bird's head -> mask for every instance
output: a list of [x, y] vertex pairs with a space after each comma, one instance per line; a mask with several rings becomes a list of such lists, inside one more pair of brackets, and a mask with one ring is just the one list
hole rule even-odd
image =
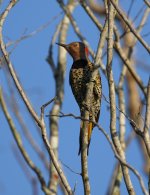
[[81, 59], [88, 60], [89, 51], [88, 50], [87, 46], [83, 45], [85, 44], [81, 42], [73, 42], [69, 44], [55, 43], [58, 44], [60, 46], [64, 47], [67, 51], [72, 57], [74, 61], [80, 60]]

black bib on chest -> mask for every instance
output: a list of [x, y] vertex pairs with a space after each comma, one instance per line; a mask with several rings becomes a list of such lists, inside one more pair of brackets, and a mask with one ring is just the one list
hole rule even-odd
[[74, 61], [71, 68], [72, 69], [84, 68], [87, 64], [88, 63], [87, 60], [81, 59], [80, 60]]

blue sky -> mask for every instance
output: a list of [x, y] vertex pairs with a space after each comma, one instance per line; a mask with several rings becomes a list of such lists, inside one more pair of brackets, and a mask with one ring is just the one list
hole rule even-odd
[[[45, 59], [46, 59], [50, 42], [57, 25], [64, 16], [56, 1], [27, 1], [20, 1], [11, 11], [4, 26], [3, 34], [5, 39], [5, 43], [15, 40], [21, 37], [24, 33], [27, 34], [33, 31], [49, 21], [51, 21], [50, 25], [45, 29], [34, 36], [19, 43], [13, 52], [10, 57], [21, 82], [29, 98], [37, 113], [40, 113], [40, 106], [55, 96], [55, 84], [51, 70]], [[4, 116], [0, 110], [1, 129], [0, 134], [0, 160], [1, 164], [0, 169], [0, 194], [7, 195], [28, 195], [32, 194], [31, 184], [28, 180], [14, 156], [11, 145], [15, 145], [14, 141]], [[93, 132], [88, 161], [89, 161], [89, 174], [91, 185], [91, 195], [106, 194], [108, 186], [116, 160], [112, 151], [107, 141], [101, 132], [95, 128]], [[78, 153], [79, 121], [71, 118], [60, 118], [59, 134], [60, 138], [59, 149], [59, 159], [65, 164], [75, 171], [80, 173], [80, 157], [76, 154]], [[89, 42], [95, 52], [99, 38], [99, 32], [79, 5], [74, 12], [74, 16], [82, 32]], [[71, 57], [67, 55], [67, 60], [65, 86], [65, 92], [64, 101], [62, 109], [63, 113], [73, 113], [79, 116], [79, 110], [70, 89], [69, 82], [69, 72], [72, 62]], [[147, 184], [147, 177], [142, 173], [143, 157], [140, 153], [139, 147], [137, 141], [133, 141], [127, 151], [127, 161], [137, 169], [142, 175], [146, 186]], [[35, 126], [31, 120], [27, 110], [24, 104], [20, 99], [19, 95], [16, 93], [17, 100], [20, 107], [20, 111], [31, 133], [37, 142], [41, 149], [43, 149], [42, 141], [37, 132]], [[49, 175], [37, 156], [24, 138], [22, 131], [16, 120], [14, 121], [23, 139], [24, 145], [31, 158], [40, 169], [47, 180]], [[76, 185], [76, 195], [83, 194], [82, 180], [80, 176], [73, 173], [65, 167], [63, 167], [68, 180], [72, 188]], [[106, 131], [109, 135], [109, 111], [107, 108], [108, 104], [102, 98], [102, 105], [101, 114], [99, 122], [101, 126], [105, 128]], [[134, 55], [139, 59], [145, 59], [149, 60], [149, 55], [138, 42]], [[0, 70], [0, 81], [6, 96], [10, 102], [6, 79], [3, 70]], [[131, 172], [131, 178], [137, 195], [142, 193], [137, 178]], [[114, 75], [117, 81], [120, 69], [120, 61], [115, 58], [113, 63]], [[70, 26], [68, 33], [67, 43], [79, 40]], [[137, 69], [138, 73], [142, 78], [145, 85], [148, 81], [149, 73]], [[108, 98], [108, 88], [106, 78], [102, 75], [103, 92]], [[127, 194], [124, 182], [124, 180], [121, 185], [121, 194]], [[57, 62], [58, 49], [57, 44], [54, 48], [54, 58]], [[143, 1], [134, 4], [134, 10], [139, 10]], [[143, 34], [149, 31], [150, 19], [149, 19], [144, 29]], [[9, 1], [5, 0], [2, 5], [1, 11], [5, 8]], [[43, 195], [38, 182], [38, 195]], [[130, 7], [127, 3], [121, 6], [126, 10]], [[132, 130], [128, 124], [127, 129], [127, 135]], [[137, 14], [132, 11], [130, 15], [134, 18]], [[146, 37], [145, 40], [150, 44], [150, 37]], [[51, 108], [51, 104], [46, 110], [47, 115]], [[45, 118], [47, 125], [48, 130], [48, 118]], [[31, 175], [35, 176], [33, 172], [29, 170]], [[10, 116], [14, 117], [12, 111]], [[9, 52], [12, 49], [8, 48]], [[57, 16], [54, 20], [54, 16]]]

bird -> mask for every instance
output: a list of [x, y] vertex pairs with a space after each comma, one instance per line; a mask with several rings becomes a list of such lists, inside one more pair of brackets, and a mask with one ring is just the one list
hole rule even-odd
[[[83, 114], [86, 108], [85, 102], [87, 86], [87, 83], [89, 83], [91, 78], [91, 75], [95, 68], [94, 69], [94, 65], [89, 59], [89, 52], [88, 48], [84, 43], [80, 42], [73, 42], [69, 44], [57, 43], [56, 44], [66, 49], [66, 51], [70, 54], [73, 59], [73, 63], [70, 70], [69, 77], [69, 81], [72, 91], [72, 92], [79, 107], [80, 111], [81, 117], [83, 117]], [[89, 114], [89, 121], [93, 121], [96, 123], [98, 122], [100, 113], [101, 104], [102, 88], [101, 79], [99, 71], [97, 71], [96, 75], [94, 80], [93, 91], [91, 95], [90, 105]], [[87, 156], [89, 152], [89, 146], [90, 144], [92, 131], [94, 127], [95, 126], [93, 122], [88, 122], [88, 137]], [[80, 128], [79, 145], [79, 150], [78, 155], [80, 155], [81, 151], [82, 136], [82, 132], [81, 128], [83, 127], [83, 121], [81, 120]]]

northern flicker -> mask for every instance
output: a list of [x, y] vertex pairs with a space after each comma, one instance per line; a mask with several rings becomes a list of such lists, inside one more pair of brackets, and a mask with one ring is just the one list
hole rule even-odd
[[[69, 54], [70, 54], [73, 59], [73, 63], [71, 68], [70, 71], [69, 80], [72, 91], [80, 109], [81, 117], [83, 116], [83, 113], [85, 109], [85, 100], [87, 87], [87, 83], [91, 80], [91, 75], [94, 69], [94, 65], [88, 58], [88, 48], [81, 42], [73, 42], [69, 44], [56, 43], [59, 45], [65, 48]], [[99, 72], [98, 72], [96, 76], [94, 81], [93, 94], [91, 95], [89, 115], [89, 119], [95, 122], [98, 122], [100, 112], [101, 98], [102, 91], [101, 80]], [[95, 125], [91, 122], [89, 122], [88, 127], [88, 151], [89, 149], [92, 131]], [[78, 156], [80, 154], [81, 150], [81, 141], [82, 139], [81, 130], [80, 128], [79, 148]], [[80, 127], [81, 129], [83, 124], [81, 120], [81, 124]]]

